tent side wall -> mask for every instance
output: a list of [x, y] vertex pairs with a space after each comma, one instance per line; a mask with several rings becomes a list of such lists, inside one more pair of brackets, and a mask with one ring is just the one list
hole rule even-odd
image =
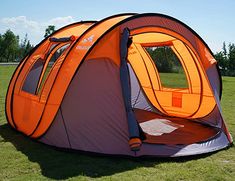
[[84, 61], [85, 58], [88, 54], [93, 46], [97, 41], [101, 39], [101, 35], [107, 31], [111, 27], [126, 18], [132, 16], [132, 14], [124, 14], [122, 15], [117, 15], [112, 18], [108, 18], [101, 21], [95, 24], [91, 27], [79, 37], [69, 52], [64, 61], [56, 78], [56, 80], [52, 88], [48, 97], [46, 106], [39, 123], [36, 129], [31, 135], [33, 138], [37, 138], [43, 135], [43, 134], [48, 128], [51, 124], [57, 112], [65, 94], [68, 87], [76, 74], [76, 73], [80, 66], [80, 63]]
[[[127, 122], [121, 88], [119, 67], [110, 59], [106, 58], [99, 58], [95, 59], [88, 59], [82, 64], [71, 83], [66, 93], [60, 108], [54, 121], [49, 129], [40, 140], [41, 141], [48, 144], [60, 147], [70, 148], [75, 150], [79, 150], [109, 154], [126, 154], [130, 155], [134, 154], [130, 150], [128, 144], [129, 139], [128, 134]], [[63, 140], [67, 133], [69, 145]], [[62, 123], [61, 118], [62, 117], [64, 124], [59, 124], [58, 122]], [[63, 133], [60, 132], [64, 129]]]
[[[19, 65], [13, 75], [8, 88], [6, 99], [6, 113], [8, 121], [14, 128], [28, 135], [30, 134], [39, 120], [39, 114], [40, 110], [43, 110], [41, 105], [44, 103], [40, 103], [40, 95], [28, 93], [22, 90], [22, 87], [29, 72], [31, 68], [35, 62], [40, 59], [46, 58], [47, 56], [46, 54], [50, 47], [50, 42], [48, 36], [30, 52], [27, 56]], [[70, 29], [74, 34], [76, 31], [76, 35], [81, 35], [78, 33], [81, 33], [94, 23], [94, 21], [86, 21], [84, 22], [80, 22], [69, 25], [58, 30], [49, 36], [63, 37], [69, 35]], [[28, 113], [34, 106], [34, 112], [30, 116]]]

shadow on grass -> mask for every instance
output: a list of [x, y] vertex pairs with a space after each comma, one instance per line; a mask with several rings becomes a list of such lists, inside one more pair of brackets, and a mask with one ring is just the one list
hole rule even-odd
[[66, 179], [71, 177], [80, 176], [85, 176], [93, 178], [112, 175], [118, 173], [130, 170], [141, 167], [152, 167], [164, 162], [185, 162], [194, 159], [194, 160], [208, 156], [208, 154], [200, 156], [187, 157], [175, 158], [129, 158], [105, 156], [91, 156], [84, 154], [74, 153], [56, 150], [51, 147], [37, 142], [11, 129], [9, 125], [5, 124], [0, 126], [0, 135], [4, 140], [6, 142], [11, 142], [15, 147], [19, 151], [26, 155], [31, 162], [37, 162], [40, 166], [42, 175], [49, 178], [56, 179]]

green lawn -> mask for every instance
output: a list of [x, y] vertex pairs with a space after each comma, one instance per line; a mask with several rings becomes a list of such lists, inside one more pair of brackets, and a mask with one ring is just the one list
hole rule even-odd
[[185, 74], [181, 73], [160, 73], [160, 75], [161, 83], [163, 87], [174, 88], [188, 88], [188, 85], [187, 80]]
[[[192, 157], [173, 159], [161, 159], [157, 158], [151, 159], [137, 159], [123, 158], [103, 157], [83, 155], [81, 154], [58, 151], [48, 146], [36, 142], [11, 129], [6, 122], [4, 107], [5, 96], [7, 88], [11, 75], [14, 70], [14, 66], [0, 66], [0, 180], [53, 180], [58, 179], [79, 180], [90, 180], [94, 179], [103, 180], [214, 180], [228, 180], [235, 181], [235, 147], [207, 155]], [[223, 77], [223, 88], [222, 106], [225, 120], [233, 137], [235, 137], [235, 78]]]

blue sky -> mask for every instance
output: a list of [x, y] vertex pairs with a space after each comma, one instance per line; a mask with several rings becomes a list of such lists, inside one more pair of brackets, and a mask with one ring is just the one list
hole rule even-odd
[[95, 1], [84, 0], [80, 1], [76, 0], [20, 0], [8, 0], [1, 2], [0, 11], [0, 34], [4, 33], [6, 29], [10, 29], [22, 38], [27, 33], [29, 38], [33, 44], [38, 44], [43, 37], [45, 28], [50, 24], [54, 24], [57, 28], [76, 21], [87, 20], [99, 20], [111, 15], [120, 13], [129, 12], [143, 13], [145, 12], [160, 13], [172, 16], [182, 21], [195, 30], [207, 43], [211, 49], [215, 52], [221, 49], [223, 41], [235, 43], [235, 0], [199, 0], [195, 1], [185, 0], [118, 0], [99, 0]]

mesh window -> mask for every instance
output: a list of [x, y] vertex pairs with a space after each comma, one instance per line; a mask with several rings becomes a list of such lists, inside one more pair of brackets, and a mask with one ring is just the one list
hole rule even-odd
[[180, 61], [171, 48], [172, 47], [166, 46], [162, 46], [160, 47], [145, 47], [146, 50], [152, 59], [156, 66], [160, 76], [162, 86], [164, 87], [171, 88], [188, 88], [188, 84], [186, 76], [183, 68]]
[[39, 88], [38, 92], [40, 95], [43, 86], [44, 86], [46, 80], [53, 66], [56, 61], [63, 53], [68, 47], [71, 44], [67, 44], [63, 46], [56, 50], [52, 56], [51, 57], [48, 63], [44, 74]]
[[42, 59], [38, 59], [34, 64], [28, 74], [23, 85], [22, 90], [29, 93], [34, 94], [36, 94], [38, 82], [39, 82], [40, 76], [43, 69], [44, 61]]

